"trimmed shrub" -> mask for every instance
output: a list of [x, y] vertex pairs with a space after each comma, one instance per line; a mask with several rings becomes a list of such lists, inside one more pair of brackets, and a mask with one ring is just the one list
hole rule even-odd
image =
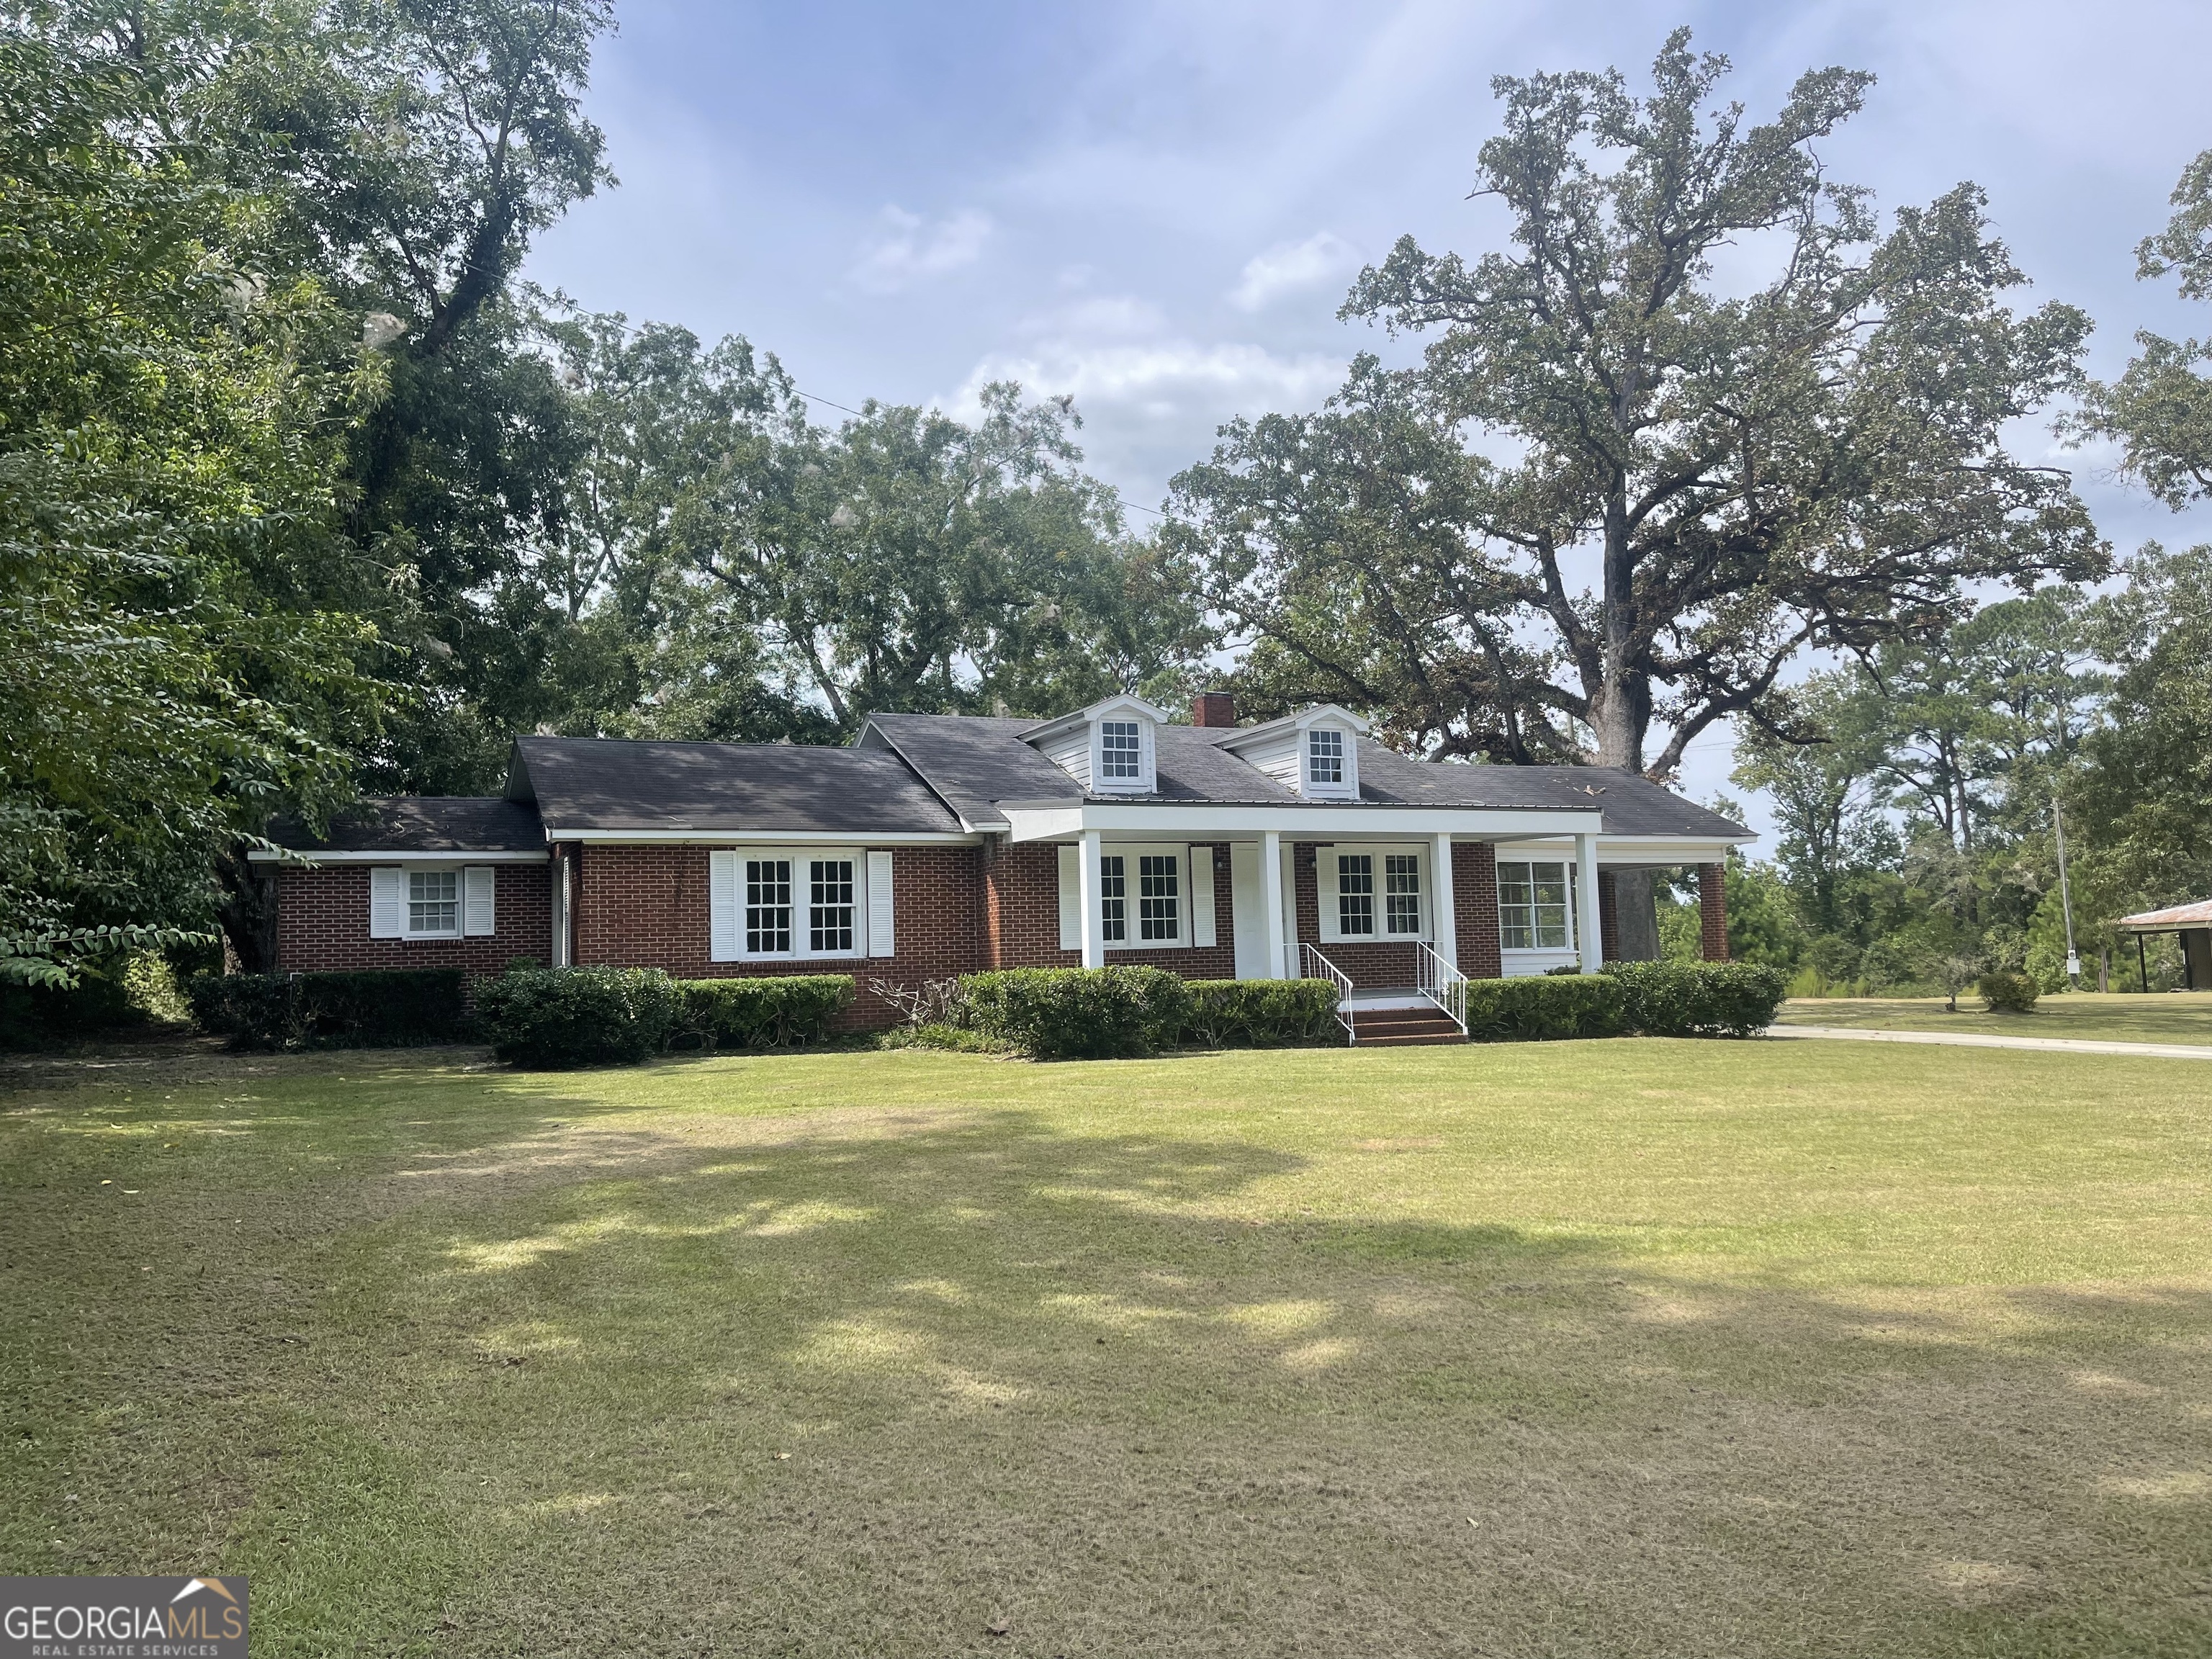
[[1766, 1029], [1786, 994], [1788, 986], [1778, 970], [1747, 963], [1707, 963], [1670, 960], [1607, 963], [1601, 972], [1622, 987], [1624, 1029], [1658, 1036], [1749, 1036]]
[[659, 969], [586, 967], [514, 971], [480, 983], [476, 995], [478, 1020], [499, 1059], [520, 1066], [544, 1069], [637, 1062], [665, 1047], [682, 1013], [684, 998], [678, 983]]
[[1181, 1036], [1186, 1041], [1210, 1047], [1276, 1047], [1343, 1037], [1335, 1013], [1337, 993], [1333, 981], [1288, 980], [1188, 981], [1185, 986], [1186, 1009]]
[[455, 1041], [467, 1034], [466, 981], [460, 969], [433, 969], [268, 975], [202, 975], [185, 988], [195, 1019], [204, 1030], [224, 1036], [234, 1049], [399, 1046]]
[[2025, 974], [1999, 971], [1984, 975], [1978, 981], [1976, 989], [1990, 1012], [2032, 1013], [2039, 994], [2039, 988], [2034, 979]]
[[749, 1048], [787, 1047], [817, 1042], [828, 1036], [834, 1018], [853, 1002], [856, 981], [848, 975], [823, 975], [678, 981], [682, 1009], [677, 1024], [677, 1040], [688, 1045]]
[[1150, 967], [1110, 966], [1097, 969], [1009, 969], [963, 975], [960, 983], [964, 1021], [975, 1030], [1040, 1059], [1109, 1058], [1145, 1054], [1171, 1045], [1183, 1028], [1189, 1000], [1183, 981], [1168, 971]]
[[1623, 989], [1615, 979], [1603, 975], [1543, 975], [1509, 979], [1470, 981], [1467, 988], [1468, 1035], [1474, 1041], [1520, 1041], [1604, 1037], [1620, 1035], [1626, 1029]]

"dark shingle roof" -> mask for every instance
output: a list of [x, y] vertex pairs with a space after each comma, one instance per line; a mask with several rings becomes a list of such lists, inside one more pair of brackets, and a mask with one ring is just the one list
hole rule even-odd
[[279, 845], [299, 851], [445, 852], [544, 851], [546, 842], [537, 811], [527, 803], [498, 797], [392, 797], [366, 799], [334, 817], [325, 836], [316, 836], [295, 820], [272, 825], [268, 837]]
[[959, 831], [957, 819], [898, 757], [884, 751], [814, 745], [666, 742], [532, 737], [518, 739], [512, 793], [533, 796], [544, 822], [552, 830], [763, 830], [781, 833], [927, 834]]
[[[1362, 801], [1384, 806], [1462, 806], [1497, 810], [1601, 809], [1608, 836], [1686, 836], [1716, 839], [1744, 836], [1743, 828], [1632, 773], [1611, 769], [1459, 764], [1417, 760], [1362, 738], [1357, 740]], [[895, 748], [973, 827], [1004, 829], [1000, 803], [1079, 802], [1085, 798], [1074, 780], [1020, 738], [1037, 723], [1027, 720], [895, 714], [871, 715], [860, 742]], [[1121, 802], [1300, 805], [1294, 793], [1221, 746], [1224, 740], [1253, 729], [1164, 726], [1156, 732], [1158, 793], [1090, 797]]]

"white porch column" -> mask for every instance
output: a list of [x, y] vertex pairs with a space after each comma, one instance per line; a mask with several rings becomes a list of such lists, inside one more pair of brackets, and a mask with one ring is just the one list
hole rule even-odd
[[1449, 833], [1438, 833], [1432, 838], [1432, 919], [1435, 951], [1444, 963], [1457, 967], [1456, 912], [1454, 891], [1452, 840]]
[[1285, 915], [1285, 910], [1281, 868], [1281, 838], [1279, 831], [1262, 831], [1260, 860], [1263, 924], [1270, 978], [1295, 977], [1295, 970], [1289, 962]]
[[1102, 833], [1092, 829], [1081, 833], [1079, 885], [1081, 907], [1080, 945], [1082, 966], [1086, 969], [1103, 968], [1104, 962], [1103, 925]]
[[1584, 973], [1595, 973], [1602, 964], [1602, 953], [1595, 834], [1578, 834], [1575, 836], [1577, 869], [1577, 933], [1582, 969]]

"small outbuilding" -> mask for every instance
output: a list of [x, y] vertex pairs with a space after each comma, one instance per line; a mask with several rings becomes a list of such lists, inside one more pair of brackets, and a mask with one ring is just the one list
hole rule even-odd
[[2122, 918], [2118, 924], [2121, 930], [2137, 937], [2139, 972], [2143, 990], [2148, 991], [2147, 962], [2143, 950], [2143, 940], [2149, 936], [2171, 933], [2179, 937], [2183, 957], [2185, 987], [2191, 990], [2212, 989], [2212, 898]]

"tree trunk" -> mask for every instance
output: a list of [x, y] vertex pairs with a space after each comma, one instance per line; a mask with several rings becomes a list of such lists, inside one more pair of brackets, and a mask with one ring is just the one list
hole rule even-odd
[[234, 962], [238, 972], [257, 974], [276, 972], [276, 883], [272, 876], [247, 862], [242, 850], [223, 855], [217, 862], [217, 872], [224, 894], [216, 911], [226, 945], [226, 966]]

